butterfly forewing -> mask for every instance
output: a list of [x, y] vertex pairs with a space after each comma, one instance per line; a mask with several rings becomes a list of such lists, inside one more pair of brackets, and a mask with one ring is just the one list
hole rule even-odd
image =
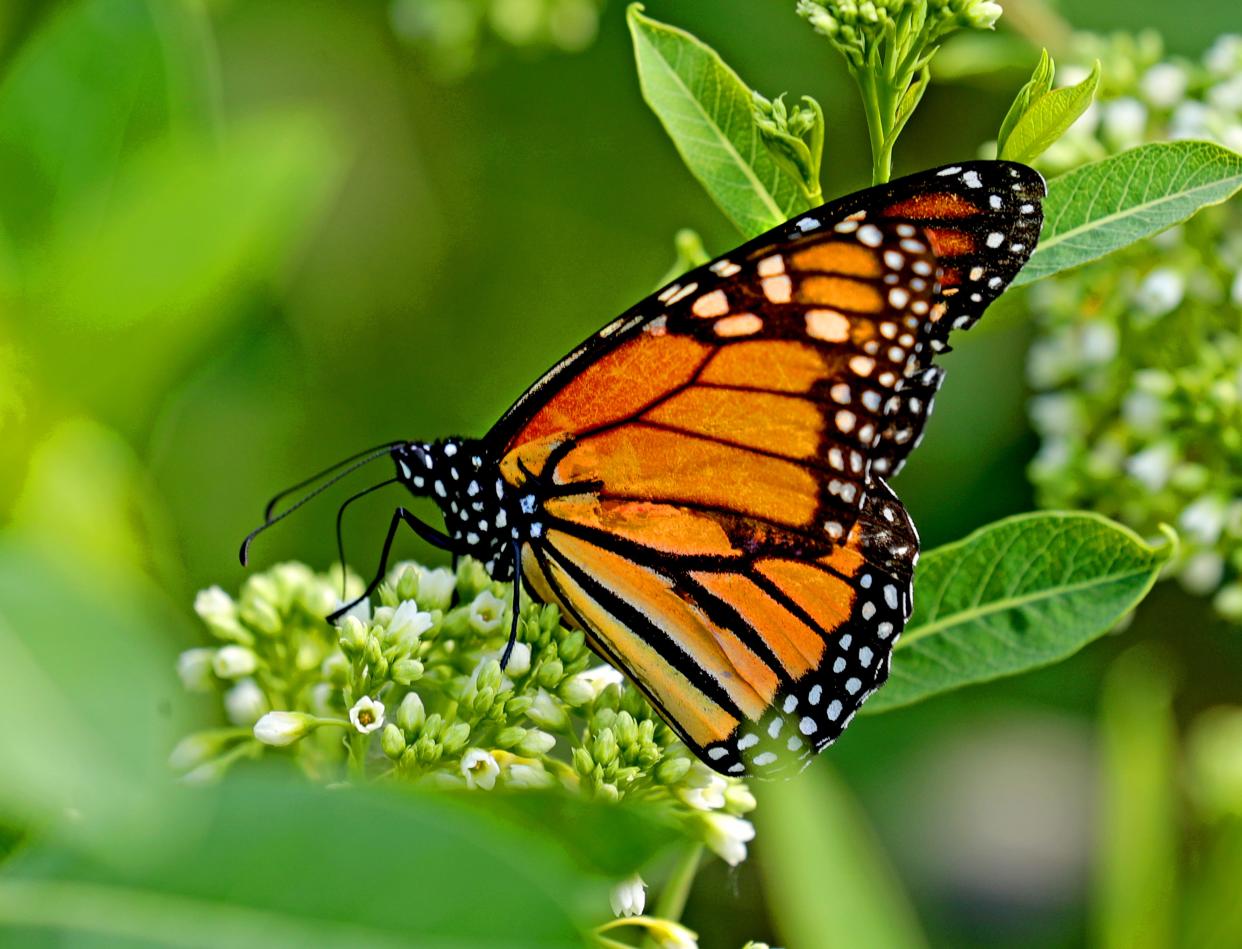
[[838, 736], [862, 702], [887, 676], [889, 652], [908, 615], [918, 538], [904, 508], [880, 478], [898, 467], [917, 440], [943, 372], [931, 362], [954, 323], [970, 324], [1019, 269], [1038, 232], [1038, 175], [1007, 163], [979, 162], [919, 175], [827, 205], [693, 272], [613, 322], [536, 383], [488, 435], [489, 452], [533, 519], [521, 553], [522, 572], [534, 592], [584, 629], [599, 652], [629, 674], [701, 759], [726, 774], [773, 773], [805, 760]]

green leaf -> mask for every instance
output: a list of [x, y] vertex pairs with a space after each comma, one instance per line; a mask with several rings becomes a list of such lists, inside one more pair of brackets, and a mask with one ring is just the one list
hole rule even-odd
[[896, 949], [926, 945], [906, 896], [864, 814], [843, 783], [824, 762], [819, 762], [796, 780], [767, 783], [759, 788], [759, 806], [753, 818], [758, 826], [755, 845], [777, 929], [784, 945], [825, 947], [881, 946]]
[[1019, 286], [1082, 264], [1153, 235], [1192, 216], [1201, 208], [1228, 200], [1242, 188], [1242, 156], [1213, 143], [1182, 141], [1144, 145], [1053, 178], [1044, 206], [1045, 220], [1038, 248], [1012, 285]]
[[[1047, 58], [1045, 72], [1040, 73], [1045, 64], [1043, 59], [1033, 78], [1028, 105], [1008, 132], [1003, 124], [998, 142], [998, 154], [1000, 158], [1020, 162], [1031, 162], [1060, 138], [1090, 105], [1100, 79], [1100, 64], [1097, 59], [1089, 76], [1076, 85], [1046, 92], [1045, 79], [1050, 83], [1053, 63]], [[1042, 87], [1045, 91], [1035, 95]]]
[[715, 51], [690, 34], [642, 15], [640, 4], [632, 4], [627, 13], [643, 95], [671, 137], [685, 164], [738, 229], [748, 238], [776, 226], [807, 209], [808, 204], [796, 177], [784, 169], [768, 152], [754, 114], [752, 91]]
[[586, 875], [563, 853], [557, 838], [448, 795], [363, 787], [328, 790], [260, 773], [231, 781], [215, 791], [179, 794], [180, 824], [160, 828], [161, 850], [138, 861], [118, 857], [107, 864], [82, 859], [70, 849], [33, 846], [13, 857], [0, 872], [0, 944], [33, 929], [60, 936], [62, 945], [102, 936], [117, 944], [266, 947], [286, 946], [555, 947], [583, 946], [585, 925], [607, 917], [608, 880]]
[[1176, 869], [1179, 856], [1180, 805], [1179, 796], [1179, 765], [1168, 662], [1152, 651], [1140, 648], [1124, 654], [1114, 665], [1106, 679], [1101, 702], [1100, 732], [1102, 791], [1100, 807], [1095, 910], [1096, 945], [1109, 949], [1156, 949], [1173, 945], [1173, 910], [1179, 906]]
[[1160, 547], [1149, 546], [1128, 529], [1093, 513], [1029, 513], [998, 521], [958, 542], [924, 553], [916, 572], [913, 616], [895, 649], [889, 682], [869, 701], [866, 710], [874, 713], [905, 705], [963, 686], [1015, 674], [1062, 660], [1109, 630], [1144, 597], [1174, 550], [1174, 537]]
[[1048, 93], [1051, 89], [1055, 68], [1054, 63], [1045, 48], [1041, 53], [1040, 59], [1030, 79], [1018, 92], [1000, 127], [997, 138], [997, 151], [999, 156], [1003, 154], [1008, 140], [1018, 122], [1029, 109], [1032, 102]]

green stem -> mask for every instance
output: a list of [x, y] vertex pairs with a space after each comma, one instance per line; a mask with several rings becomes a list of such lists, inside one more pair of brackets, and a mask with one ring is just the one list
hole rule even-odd
[[675, 867], [671, 876], [665, 885], [656, 906], [654, 916], [674, 921], [680, 921], [700, 864], [704, 848], [703, 844], [696, 843], [688, 847]]
[[872, 185], [885, 184], [891, 177], [891, 160], [893, 143], [888, 136], [883, 103], [875, 72], [865, 70], [855, 71], [854, 75], [862, 97], [872, 152]]

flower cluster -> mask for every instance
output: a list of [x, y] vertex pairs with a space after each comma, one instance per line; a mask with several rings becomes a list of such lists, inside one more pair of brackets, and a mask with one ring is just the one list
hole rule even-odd
[[[1213, 594], [1220, 613], [1242, 621], [1242, 335], [1242, 214], [1235, 205], [1208, 209], [1183, 225], [1085, 268], [1036, 284], [1031, 297], [1039, 334], [1029, 354], [1028, 377], [1035, 391], [1029, 411], [1043, 444], [1029, 471], [1044, 507], [1090, 507], [1153, 536], [1162, 522], [1177, 526], [1184, 542], [1175, 569], [1183, 585], [1194, 593]], [[1052, 173], [1152, 140], [1196, 138], [1242, 149], [1242, 37], [1222, 36], [1199, 62], [1162, 58], [1159, 37], [1146, 33], [1138, 37], [1079, 37], [1080, 63], [1100, 58], [1111, 64], [1098, 101], [1043, 158], [1044, 169]], [[1067, 67], [1058, 78], [1069, 83], [1081, 78]]]
[[[512, 585], [493, 582], [477, 562], [464, 559], [456, 572], [402, 563], [378, 590], [376, 607], [358, 607], [333, 628], [322, 620], [339, 603], [340, 576], [317, 574], [301, 564], [283, 564], [247, 580], [237, 600], [215, 587], [200, 594], [194, 606], [219, 645], [183, 652], [178, 668], [188, 689], [217, 693], [232, 727], [191, 734], [173, 751], [173, 766], [195, 781], [217, 777], [240, 758], [266, 753], [284, 754], [312, 778], [327, 783], [380, 777], [461, 790], [552, 788], [602, 801], [643, 800], [677, 816], [688, 832], [733, 866], [744, 860], [755, 829], [743, 816], [756, 804], [743, 781], [721, 777], [697, 761], [633, 686], [590, 653], [582, 633], [564, 628], [555, 607], [526, 602], [520, 612], [518, 640], [504, 669], [499, 661], [511, 624]], [[627, 912], [642, 911], [642, 889], [631, 884], [617, 905]], [[346, 592], [357, 592], [359, 580], [349, 577]]]
[[873, 155], [873, 184], [889, 181], [893, 146], [907, 121], [919, 103], [930, 79], [929, 65], [946, 36], [962, 28], [991, 29], [1002, 12], [999, 4], [980, 0], [799, 0], [797, 11], [843, 55], [861, 93]]
[[446, 76], [460, 76], [472, 70], [492, 51], [505, 48], [546, 49], [576, 52], [586, 48], [595, 39], [602, 0], [393, 0], [390, 10], [395, 32], [426, 55], [433, 67]]

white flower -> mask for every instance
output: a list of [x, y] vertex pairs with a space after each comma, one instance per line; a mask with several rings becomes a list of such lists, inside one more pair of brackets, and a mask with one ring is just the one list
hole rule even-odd
[[1118, 332], [1113, 324], [1100, 321], [1092, 321], [1082, 326], [1079, 343], [1083, 361], [1090, 364], [1108, 363], [1116, 356], [1119, 346]]
[[335, 687], [329, 682], [318, 682], [311, 689], [309, 705], [313, 713], [321, 717], [332, 717], [338, 714], [337, 710], [333, 707], [332, 699]]
[[1108, 103], [1103, 114], [1103, 134], [1115, 147], [1124, 148], [1139, 144], [1143, 138], [1147, 121], [1147, 109], [1137, 100], [1126, 96]]
[[645, 897], [646, 885], [639, 874], [635, 874], [615, 885], [610, 894], [610, 902], [613, 913], [618, 917], [629, 917], [642, 915], [645, 908]]
[[224, 639], [246, 639], [249, 635], [241, 627], [238, 621], [238, 609], [234, 600], [219, 586], [213, 586], [197, 593], [194, 603], [195, 611], [211, 630]]
[[1222, 111], [1231, 113], [1242, 110], [1242, 72], [1212, 87], [1207, 93], [1207, 100], [1214, 107]]
[[252, 678], [243, 678], [224, 694], [224, 707], [229, 721], [238, 726], [251, 726], [270, 709], [267, 700], [263, 692]]
[[1139, 390], [1133, 390], [1124, 397], [1122, 404], [1122, 414], [1127, 423], [1137, 432], [1148, 433], [1158, 430], [1163, 416], [1165, 401], [1152, 393]]
[[349, 711], [349, 719], [360, 734], [368, 734], [377, 730], [383, 726], [385, 709], [384, 704], [367, 696], [362, 696]]
[[1236, 70], [1242, 62], [1242, 36], [1235, 34], [1224, 34], [1219, 36], [1205, 54], [1203, 62], [1212, 73], [1219, 75], [1228, 75]]
[[1226, 503], [1219, 497], [1208, 495], [1195, 501], [1184, 509], [1179, 518], [1179, 525], [1186, 534], [1205, 545], [1215, 544], [1219, 539], [1225, 523]]
[[1166, 442], [1160, 442], [1132, 455], [1126, 463], [1126, 469], [1130, 476], [1144, 485], [1149, 490], [1154, 492], [1162, 489], [1168, 481], [1176, 453], [1172, 445]]
[[169, 757], [169, 766], [176, 771], [188, 771], [198, 767], [220, 754], [234, 739], [230, 734], [218, 731], [194, 733], [184, 738], [174, 747]]
[[[531, 663], [531, 650], [528, 644], [520, 642], [515, 642], [511, 651], [508, 663], [502, 671], [510, 676], [519, 677], [529, 672]], [[504, 653], [502, 651], [497, 658]]]
[[725, 793], [726, 803], [729, 809], [737, 813], [745, 813], [754, 810], [757, 806], [757, 800], [747, 786], [739, 781], [730, 784]]
[[413, 600], [407, 600], [400, 603], [393, 612], [387, 627], [387, 635], [392, 642], [400, 641], [408, 647], [413, 646], [421, 635], [434, 624], [430, 613], [421, 611]]
[[446, 568], [429, 569], [420, 567], [418, 571], [418, 592], [416, 598], [420, 606], [428, 610], [440, 609], [445, 611], [450, 606], [456, 586], [456, 576], [453, 571]]
[[1161, 316], [1175, 309], [1182, 301], [1185, 290], [1185, 283], [1181, 274], [1174, 270], [1162, 267], [1152, 270], [1143, 281], [1136, 294], [1136, 302], [1139, 307], [1151, 316]]
[[755, 833], [753, 825], [747, 820], [727, 814], [712, 812], [704, 816], [707, 833], [706, 840], [708, 847], [731, 866], [737, 866], [747, 858], [746, 843], [754, 839]]
[[499, 765], [494, 756], [489, 752], [476, 748], [471, 748], [464, 754], [460, 764], [460, 768], [468, 787], [489, 790], [493, 788], [500, 770]]
[[1221, 555], [1213, 551], [1203, 551], [1189, 558], [1181, 570], [1179, 578], [1184, 587], [1193, 594], [1205, 595], [1215, 590], [1223, 579], [1225, 564]]
[[272, 711], [262, 716], [254, 726], [253, 731], [255, 738], [262, 743], [271, 746], [286, 746], [295, 742], [310, 732], [315, 724], [312, 716], [302, 713], [286, 711]]
[[725, 805], [725, 793], [728, 788], [728, 782], [721, 776], [712, 772], [700, 777], [700, 786], [684, 788], [678, 794], [684, 802], [695, 809], [706, 811], [721, 810]]
[[184, 651], [177, 658], [177, 672], [187, 690], [195, 692], [209, 691], [213, 685], [212, 668], [215, 650], [208, 648], [197, 648]]
[[216, 651], [212, 661], [212, 669], [219, 678], [234, 679], [250, 675], [257, 669], [257, 658], [254, 652], [246, 647], [235, 645], [227, 645]]
[[538, 729], [530, 729], [516, 746], [518, 753], [526, 757], [534, 757], [538, 755], [546, 754], [555, 747], [556, 740], [553, 735]]
[[1186, 100], [1179, 104], [1175, 110], [1170, 120], [1170, 139], [1186, 139], [1203, 138], [1209, 136], [1210, 112], [1207, 106], [1196, 100]]
[[1149, 102], [1158, 108], [1168, 109], [1176, 105], [1184, 97], [1188, 83], [1188, 76], [1183, 68], [1173, 63], [1158, 63], [1147, 70], [1140, 82], [1140, 89]]
[[502, 623], [506, 606], [505, 602], [494, 595], [490, 591], [484, 590], [477, 595], [472, 602], [469, 609], [469, 623], [477, 632], [486, 634], [497, 630]]
[[1029, 413], [1036, 427], [1041, 433], [1053, 435], [1070, 435], [1080, 430], [1084, 422], [1082, 407], [1077, 397], [1067, 393], [1052, 393], [1031, 398], [1029, 409]]

